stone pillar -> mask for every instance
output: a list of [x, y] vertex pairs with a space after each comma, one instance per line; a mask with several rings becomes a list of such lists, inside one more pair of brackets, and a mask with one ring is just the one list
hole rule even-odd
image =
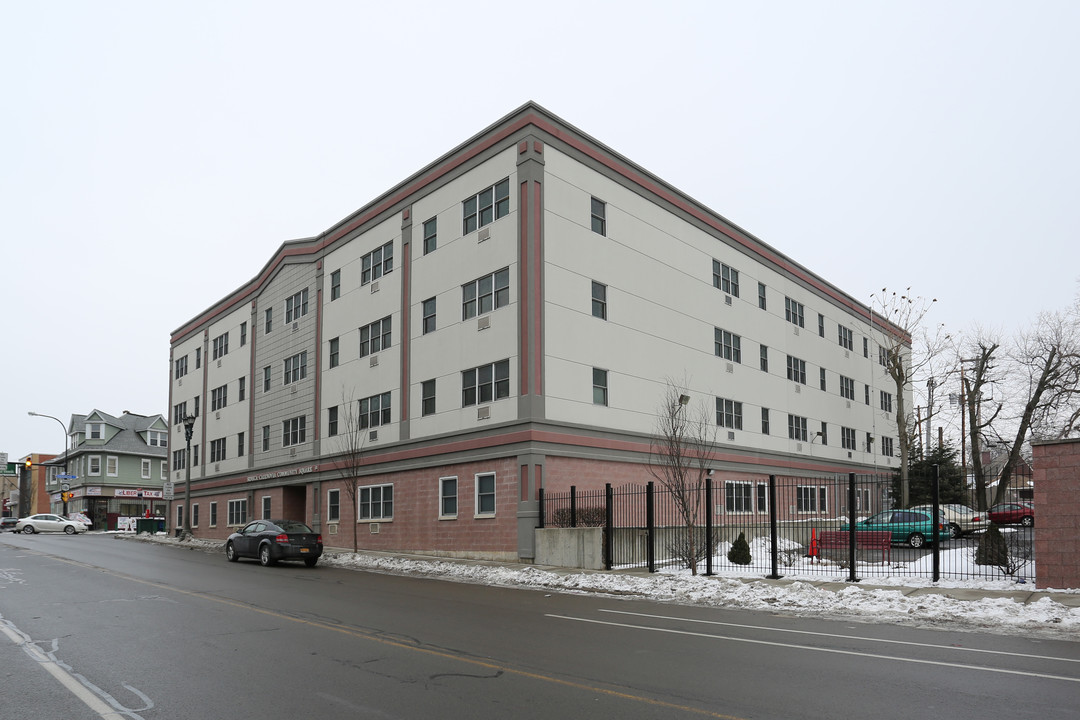
[[1036, 584], [1039, 589], [1067, 589], [1080, 588], [1080, 439], [1032, 442], [1034, 479]]

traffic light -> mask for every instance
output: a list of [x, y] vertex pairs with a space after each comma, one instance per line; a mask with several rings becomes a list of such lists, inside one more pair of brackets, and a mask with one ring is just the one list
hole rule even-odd
[[32, 466], [32, 462], [30, 458], [26, 458], [24, 465], [27, 470], [30, 470]]

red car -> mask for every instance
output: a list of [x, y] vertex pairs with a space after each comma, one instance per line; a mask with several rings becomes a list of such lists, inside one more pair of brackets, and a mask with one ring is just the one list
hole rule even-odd
[[991, 522], [998, 524], [1019, 524], [1026, 527], [1032, 527], [1034, 524], [1034, 507], [1026, 503], [1002, 503], [991, 508], [988, 513]]

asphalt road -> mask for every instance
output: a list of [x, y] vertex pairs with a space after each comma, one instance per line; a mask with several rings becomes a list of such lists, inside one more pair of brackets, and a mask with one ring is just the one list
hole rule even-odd
[[780, 615], [482, 586], [333, 568], [226, 562], [223, 555], [121, 540], [108, 535], [4, 535], [0, 535], [0, 719], [218, 720], [376, 718], [687, 718], [698, 717], [762, 719], [872, 717], [878, 720], [921, 718], [1075, 718], [1080, 689], [1080, 642], [816, 620]]

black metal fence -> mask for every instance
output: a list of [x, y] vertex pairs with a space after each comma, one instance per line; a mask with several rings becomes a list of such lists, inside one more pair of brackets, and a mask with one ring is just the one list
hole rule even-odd
[[[776, 477], [735, 480], [708, 481], [695, 493], [677, 493], [657, 483], [611, 487], [600, 490], [540, 493], [540, 527], [600, 527], [606, 569], [688, 570], [692, 565], [705, 574], [765, 574], [770, 577], [792, 576], [843, 577], [849, 580], [919, 576], [931, 578], [1021, 580], [1034, 578], [1034, 525], [1021, 517], [1000, 518], [991, 531], [987, 513], [963, 514], [958, 509], [980, 505], [972, 495], [937, 503], [941, 527], [926, 529], [901, 509], [894, 476], [852, 475], [827, 477]], [[927, 516], [935, 508], [932, 500], [924, 503]], [[883, 532], [891, 532], [891, 542], [881, 543]], [[1015, 501], [1026, 503], [1021, 493], [1015, 492]], [[867, 530], [877, 531], [877, 535], [862, 535]], [[918, 479], [933, 484], [935, 479]]]

